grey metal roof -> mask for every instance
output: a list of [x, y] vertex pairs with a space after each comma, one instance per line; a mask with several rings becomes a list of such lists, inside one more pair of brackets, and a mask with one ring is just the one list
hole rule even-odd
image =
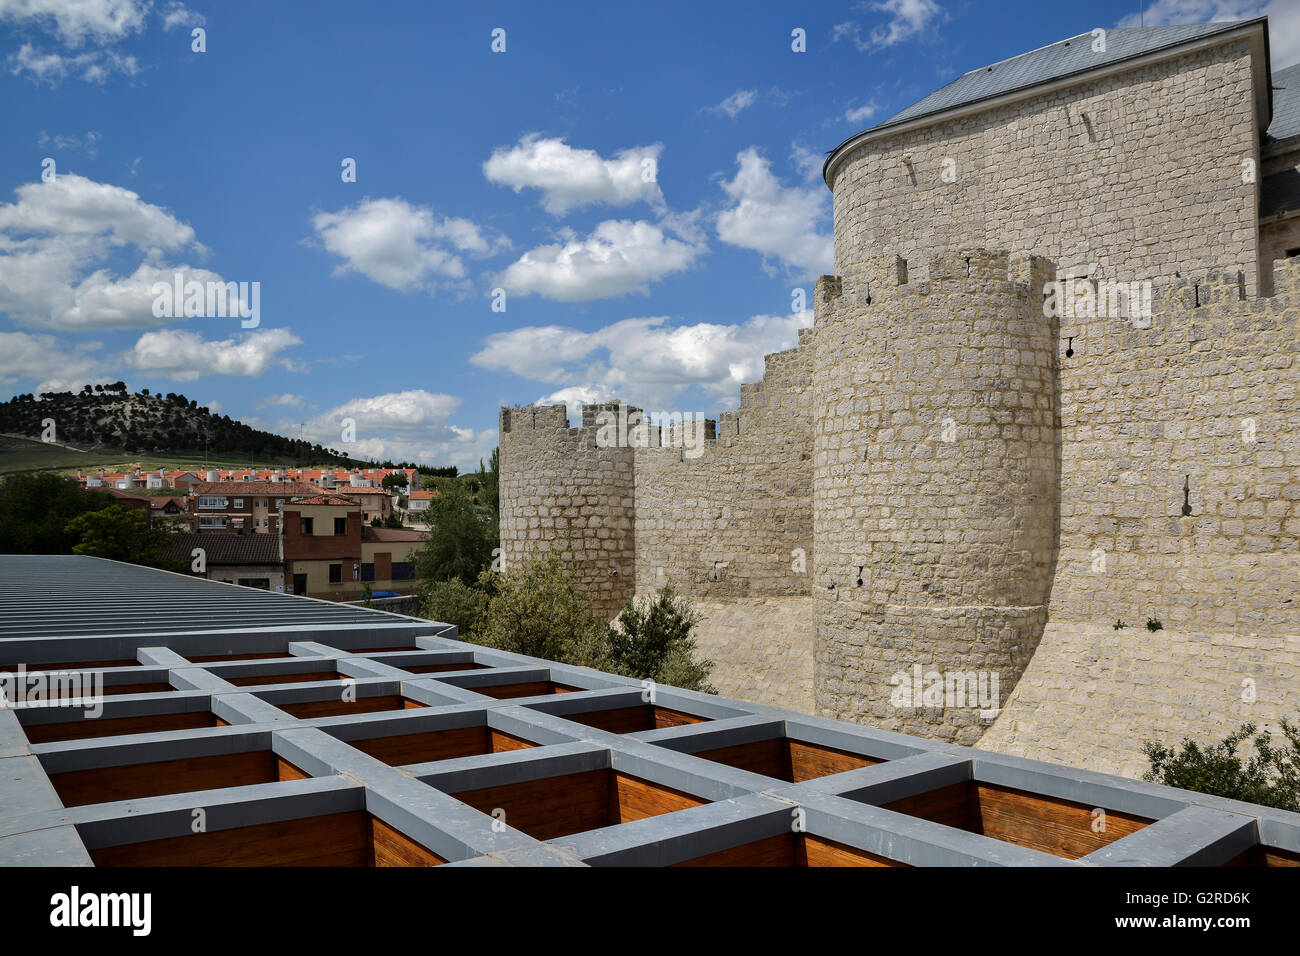
[[0, 555], [0, 642], [11, 639], [34, 640], [59, 636], [121, 635], [289, 626], [410, 624], [414, 619], [379, 611], [231, 585], [93, 557], [64, 555]]
[[1052, 81], [1066, 76], [1091, 70], [1186, 42], [1237, 28], [1248, 20], [1216, 23], [1144, 28], [1116, 28], [1105, 31], [1106, 48], [1104, 52], [1093, 52], [1091, 34], [1087, 33], [971, 71], [903, 110], [879, 126], [885, 126]]
[[1300, 135], [1300, 63], [1285, 69], [1274, 72], [1272, 76], [1273, 94], [1273, 116], [1266, 135], [1266, 141], [1277, 141]]
[[[970, 71], [879, 124], [864, 131], [869, 133], [903, 123], [1089, 71], [1255, 23], [1266, 23], [1266, 17], [1249, 20], [1142, 28], [1113, 28], [1106, 31], [1106, 48], [1104, 52], [1093, 52], [1091, 33], [1082, 34]], [[823, 173], [841, 149], [864, 134], [858, 133], [846, 140], [829, 153]]]

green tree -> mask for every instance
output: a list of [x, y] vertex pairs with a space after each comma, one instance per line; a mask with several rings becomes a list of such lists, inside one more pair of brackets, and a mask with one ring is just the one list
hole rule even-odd
[[448, 580], [432, 582], [423, 591], [421, 605], [424, 618], [456, 625], [461, 640], [476, 641], [486, 619], [491, 598], [487, 590], [477, 587], [470, 587], [458, 578]]
[[475, 636], [476, 642], [499, 649], [559, 662], [599, 668], [607, 667], [609, 662], [607, 628], [593, 617], [583, 596], [578, 592], [571, 575], [558, 558], [552, 556], [491, 577], [496, 593], [491, 599], [484, 622]]
[[386, 490], [392, 491], [399, 488], [406, 489], [406, 475], [398, 472], [394, 472], [384, 476], [381, 482], [381, 486]]
[[[1178, 750], [1149, 740], [1142, 747], [1151, 765], [1143, 780], [1291, 811], [1300, 811], [1300, 727], [1283, 719], [1279, 723], [1288, 744], [1275, 748], [1267, 731], [1257, 732], [1256, 724], [1248, 722], [1219, 742], [1203, 746], [1186, 737]], [[1244, 756], [1237, 752], [1248, 741], [1254, 744], [1255, 753]]]
[[69, 520], [81, 514], [106, 508], [116, 500], [106, 491], [83, 491], [75, 480], [55, 473], [45, 472], [12, 475], [0, 481], [0, 551], [19, 554], [69, 554], [78, 538], [66, 529]]
[[87, 512], [67, 522], [66, 530], [78, 540], [71, 548], [74, 554], [95, 556], [144, 565], [163, 566], [168, 564], [163, 557], [163, 552], [171, 538], [171, 533], [164, 529], [150, 524], [148, 515], [141, 509], [115, 504], [98, 511]]
[[656, 598], [629, 599], [609, 632], [611, 669], [625, 675], [700, 692], [717, 693], [707, 680], [714, 666], [712, 661], [696, 659], [696, 643], [692, 633], [700, 618], [688, 600], [678, 598], [670, 585], [663, 588]]
[[472, 498], [454, 479], [440, 479], [449, 483], [431, 502], [424, 516], [430, 530], [430, 537], [415, 559], [417, 576], [429, 582], [458, 579], [470, 587], [477, 582], [480, 572], [492, 565], [497, 530], [488, 517], [480, 512]]

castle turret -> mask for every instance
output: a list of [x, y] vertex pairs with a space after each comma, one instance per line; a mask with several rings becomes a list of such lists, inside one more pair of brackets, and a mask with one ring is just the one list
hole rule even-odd
[[[978, 739], [1031, 657], [1045, 622], [1057, 520], [1058, 445], [1055, 370], [1056, 321], [1044, 314], [1042, 289], [1055, 271], [1041, 258], [1010, 265], [1008, 254], [979, 251], [954, 254], [930, 263], [930, 281], [909, 283], [906, 263], [897, 257], [870, 259], [852, 274], [818, 282], [813, 417], [815, 422], [813, 490], [818, 613], [816, 698], [819, 714], [970, 742]], [[973, 671], [986, 698], [964, 701], [915, 693], [955, 674], [965, 680]]]
[[553, 553], [566, 563], [597, 613], [612, 618], [631, 594], [634, 583], [634, 451], [639, 438], [640, 410], [617, 403], [583, 406], [583, 427], [570, 429], [565, 405], [512, 407], [500, 410], [500, 526], [502, 566], [506, 569]]

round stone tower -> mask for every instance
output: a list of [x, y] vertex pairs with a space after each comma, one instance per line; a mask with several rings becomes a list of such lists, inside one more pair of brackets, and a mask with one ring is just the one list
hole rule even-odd
[[567, 565], [596, 613], [612, 619], [632, 592], [635, 582], [633, 445], [618, 438], [626, 433], [628, 416], [639, 420], [640, 410], [619, 404], [583, 406], [583, 427], [569, 428], [566, 405], [513, 407], [501, 409], [499, 435], [500, 459], [500, 518], [501, 566], [507, 569], [554, 553]]
[[929, 281], [912, 283], [902, 258], [839, 257], [852, 271], [817, 283], [813, 390], [814, 450], [813, 504], [817, 575], [816, 701], [818, 714], [967, 743], [976, 742], [1014, 687], [1042, 635], [1057, 538], [1059, 453], [1055, 320], [1044, 315], [1044, 283], [1055, 278], [1052, 265], [1036, 257], [1011, 263], [1008, 254], [978, 250], [949, 255], [931, 262]]

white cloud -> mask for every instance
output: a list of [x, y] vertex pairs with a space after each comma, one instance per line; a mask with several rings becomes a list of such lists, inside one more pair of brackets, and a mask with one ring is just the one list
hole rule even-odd
[[142, 371], [164, 375], [176, 381], [190, 381], [209, 374], [234, 375], [260, 377], [277, 359], [278, 353], [289, 346], [301, 344], [301, 340], [287, 329], [279, 328], [258, 331], [224, 340], [207, 340], [196, 332], [176, 330], [162, 330], [143, 334], [124, 358], [127, 363]]
[[[144, 327], [166, 322], [152, 314], [152, 285], [159, 281], [170, 283], [177, 270], [198, 281], [220, 281], [220, 276], [210, 271], [166, 264], [163, 254], [188, 248], [198, 255], [207, 254], [191, 227], [160, 207], [143, 201], [138, 194], [118, 186], [100, 183], [72, 173], [58, 173], [54, 182], [25, 184], [16, 190], [17, 202], [0, 205], [0, 311], [27, 325], [65, 329]], [[143, 259], [129, 276], [115, 275], [106, 264], [133, 246]]]
[[860, 106], [847, 109], [845, 113], [845, 119], [849, 122], [855, 124], [859, 124], [864, 122], [876, 114], [879, 108], [878, 104], [873, 100]]
[[648, 294], [648, 285], [672, 273], [688, 268], [705, 249], [704, 244], [687, 236], [688, 242], [668, 237], [663, 227], [645, 221], [609, 220], [599, 224], [589, 236], [580, 238], [570, 230], [561, 231], [562, 243], [540, 246], [527, 252], [496, 277], [496, 283], [516, 295], [535, 294], [558, 301], [575, 302], [620, 296], [632, 292]]
[[102, 135], [94, 131], [88, 131], [84, 136], [72, 135], [56, 135], [52, 136], [43, 131], [39, 138], [38, 145], [60, 151], [82, 151], [91, 159], [97, 158], [99, 143], [102, 139]]
[[457, 252], [478, 255], [492, 254], [509, 245], [503, 238], [489, 240], [475, 224], [465, 219], [436, 217], [431, 208], [414, 205], [400, 198], [367, 199], [354, 206], [336, 213], [320, 212], [313, 219], [313, 225], [326, 250], [346, 260], [335, 268], [334, 275], [357, 272], [380, 284], [397, 291], [435, 291], [440, 287], [465, 285], [466, 271], [464, 263]]
[[[496, 443], [496, 429], [476, 431], [455, 425], [450, 420], [463, 402], [459, 397], [417, 389], [352, 399], [305, 422], [304, 433], [311, 441], [360, 457], [399, 460], [411, 460], [434, 464], [454, 464], [463, 469], [476, 468], [479, 458], [486, 459]], [[348, 444], [343, 441], [344, 419], [352, 419], [356, 438]], [[292, 423], [282, 423], [279, 429], [295, 436], [299, 431]]]
[[60, 391], [78, 388], [97, 374], [97, 362], [86, 354], [87, 348], [74, 349], [54, 336], [19, 332], [0, 332], [0, 384], [11, 385], [18, 382], [37, 382], [31, 392]]
[[549, 398], [584, 403], [617, 396], [644, 407], [670, 408], [688, 389], [697, 389], [710, 399], [735, 404], [741, 383], [759, 380], [764, 372], [764, 355], [796, 345], [798, 329], [812, 326], [811, 310], [787, 315], [757, 315], [742, 324], [727, 325], [707, 323], [671, 327], [664, 317], [630, 318], [590, 332], [562, 326], [527, 327], [491, 335], [469, 361], [483, 368], [508, 372], [530, 380], [561, 386]]
[[125, 188], [96, 182], [73, 173], [60, 173], [54, 182], [29, 183], [17, 188], [18, 203], [0, 205], [0, 230], [19, 233], [105, 235], [114, 243], [132, 243], [141, 247], [157, 246], [164, 249], [175, 249], [194, 242], [194, 230], [188, 225], [180, 222], [162, 208], [142, 201], [139, 195]]
[[283, 393], [269, 396], [262, 401], [258, 407], [264, 408], [269, 407], [299, 407], [303, 405], [304, 399], [302, 396], [291, 393]]
[[97, 50], [71, 55], [39, 50], [28, 44], [23, 44], [16, 53], [10, 54], [7, 61], [12, 75], [18, 76], [26, 74], [35, 82], [55, 86], [70, 76], [79, 78], [87, 82], [102, 84], [115, 74], [134, 76], [140, 72], [139, 63], [134, 56], [120, 54], [112, 50]]
[[499, 147], [483, 165], [484, 176], [491, 182], [511, 187], [517, 194], [526, 188], [543, 190], [542, 206], [549, 212], [560, 216], [572, 209], [596, 202], [623, 207], [643, 200], [656, 208], [663, 208], [663, 197], [658, 184], [658, 158], [663, 148], [661, 144], [628, 148], [605, 160], [595, 150], [571, 148], [562, 138], [542, 138], [539, 133], [521, 137], [515, 147]]
[[739, 90], [724, 99], [714, 107], [708, 107], [706, 111], [726, 115], [733, 119], [741, 112], [754, 104], [758, 98], [757, 90]]
[[180, 0], [173, 0], [161, 13], [164, 31], [169, 32], [177, 28], [189, 28], [206, 25], [206, 19], [203, 15], [189, 9]]
[[719, 238], [730, 244], [760, 252], [766, 258], [770, 256], [781, 260], [789, 269], [806, 277], [833, 271], [833, 240], [831, 234], [818, 232], [819, 225], [829, 224], [829, 192], [818, 184], [805, 187], [783, 187], [772, 172], [768, 162], [752, 147], [737, 154], [738, 171], [733, 179], [721, 184], [732, 204], [718, 215], [716, 225]]
[[77, 47], [89, 40], [101, 43], [115, 42], [143, 29], [145, 18], [150, 8], [150, 0], [0, 0], [0, 21], [21, 25], [34, 25], [53, 33], [68, 46]]
[[859, 51], [864, 52], [886, 48], [926, 33], [930, 27], [945, 16], [941, 7], [933, 0], [885, 0], [865, 4], [866, 9], [887, 15], [888, 20], [872, 27], [864, 36], [862, 26], [854, 20], [835, 25], [832, 34], [832, 43], [843, 39], [851, 41]]
[[1300, 62], [1300, 3], [1295, 0], [1155, 0], [1146, 6], [1143, 18], [1136, 12], [1123, 17], [1117, 25], [1121, 27], [1136, 27], [1143, 22], [1147, 27], [1174, 24], [1186, 24], [1253, 19], [1262, 16], [1269, 17], [1270, 65], [1275, 71]]

